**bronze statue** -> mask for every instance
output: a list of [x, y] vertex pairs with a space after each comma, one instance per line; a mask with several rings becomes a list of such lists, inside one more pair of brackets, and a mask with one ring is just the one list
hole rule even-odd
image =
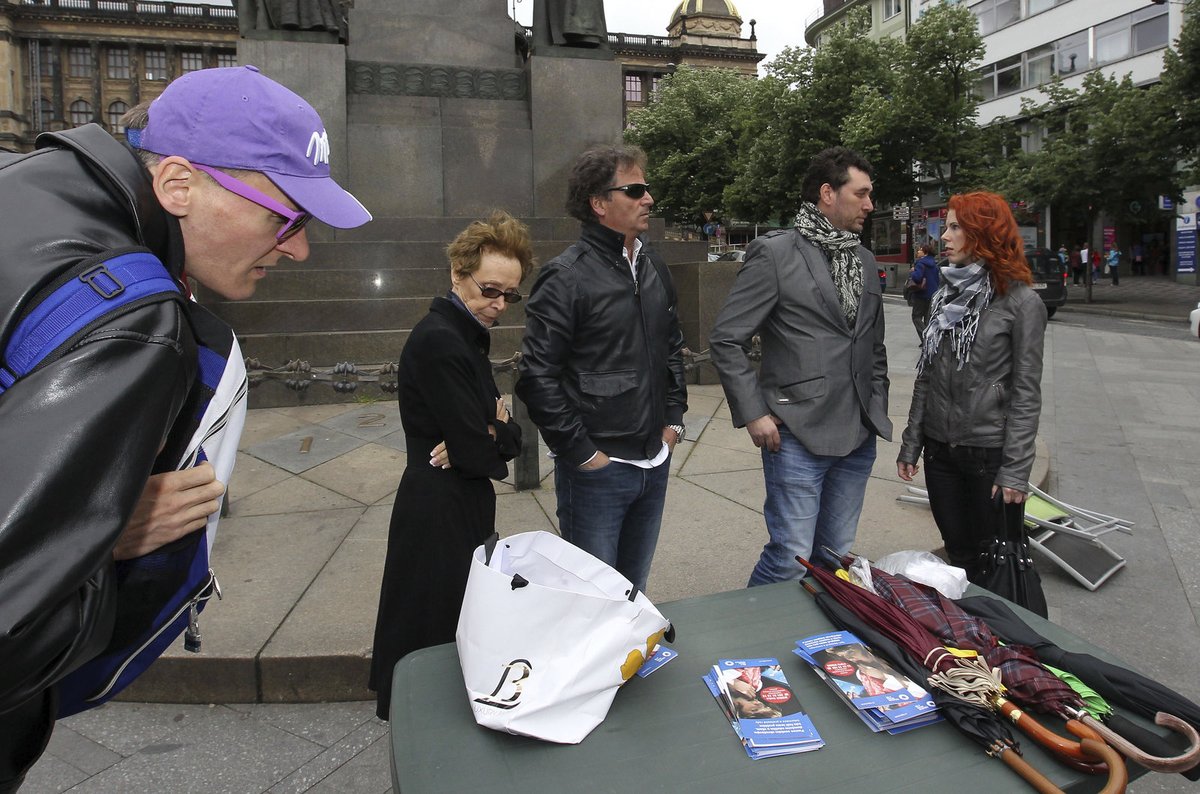
[[535, 0], [533, 27], [534, 44], [564, 47], [607, 48], [607, 30], [603, 0]]
[[346, 41], [348, 7], [353, 4], [348, 0], [238, 0], [239, 30], [244, 37], [249, 32], [274, 31], [300, 31], [332, 35], [342, 42]]

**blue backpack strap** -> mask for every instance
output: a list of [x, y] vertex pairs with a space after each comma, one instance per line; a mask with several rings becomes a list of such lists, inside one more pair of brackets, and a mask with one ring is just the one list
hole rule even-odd
[[171, 293], [182, 295], [179, 285], [156, 256], [146, 251], [125, 253], [86, 268], [83, 272], [58, 286], [21, 319], [9, 339], [0, 362], [0, 394], [38, 367], [41, 363], [91, 325], [136, 302], [145, 302]]

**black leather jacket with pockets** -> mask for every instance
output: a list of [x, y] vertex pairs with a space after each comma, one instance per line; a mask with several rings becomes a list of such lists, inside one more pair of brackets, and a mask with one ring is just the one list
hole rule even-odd
[[526, 326], [516, 391], [553, 453], [575, 466], [582, 465], [600, 449], [609, 455], [631, 460], [652, 458], [661, 450], [663, 427], [680, 423], [687, 406], [682, 336], [676, 311], [676, 294], [667, 268], [657, 254], [643, 247], [639, 256], [636, 283], [623, 251], [623, 235], [596, 223], [584, 223], [579, 241], [541, 267], [526, 309]]

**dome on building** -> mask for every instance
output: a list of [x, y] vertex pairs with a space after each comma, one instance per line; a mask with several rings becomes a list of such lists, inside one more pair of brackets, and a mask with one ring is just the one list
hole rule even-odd
[[687, 32], [734, 36], [739, 38], [743, 19], [731, 0], [682, 0], [675, 10], [668, 25], [668, 29], [672, 35], [678, 35], [681, 29]]

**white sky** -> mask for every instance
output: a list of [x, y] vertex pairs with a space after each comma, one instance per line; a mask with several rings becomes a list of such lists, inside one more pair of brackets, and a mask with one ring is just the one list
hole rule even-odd
[[[742, 37], [748, 37], [750, 33], [749, 19], [757, 20], [758, 51], [766, 54], [763, 62], [771, 60], [786, 46], [805, 47], [804, 30], [806, 21], [823, 7], [821, 0], [732, 0], [743, 20]], [[665, 35], [667, 24], [681, 0], [604, 0], [608, 31], [652, 35]], [[519, 0], [516, 4], [516, 19], [524, 24], [530, 24], [534, 0]], [[511, 14], [513, 0], [506, 0]]]

